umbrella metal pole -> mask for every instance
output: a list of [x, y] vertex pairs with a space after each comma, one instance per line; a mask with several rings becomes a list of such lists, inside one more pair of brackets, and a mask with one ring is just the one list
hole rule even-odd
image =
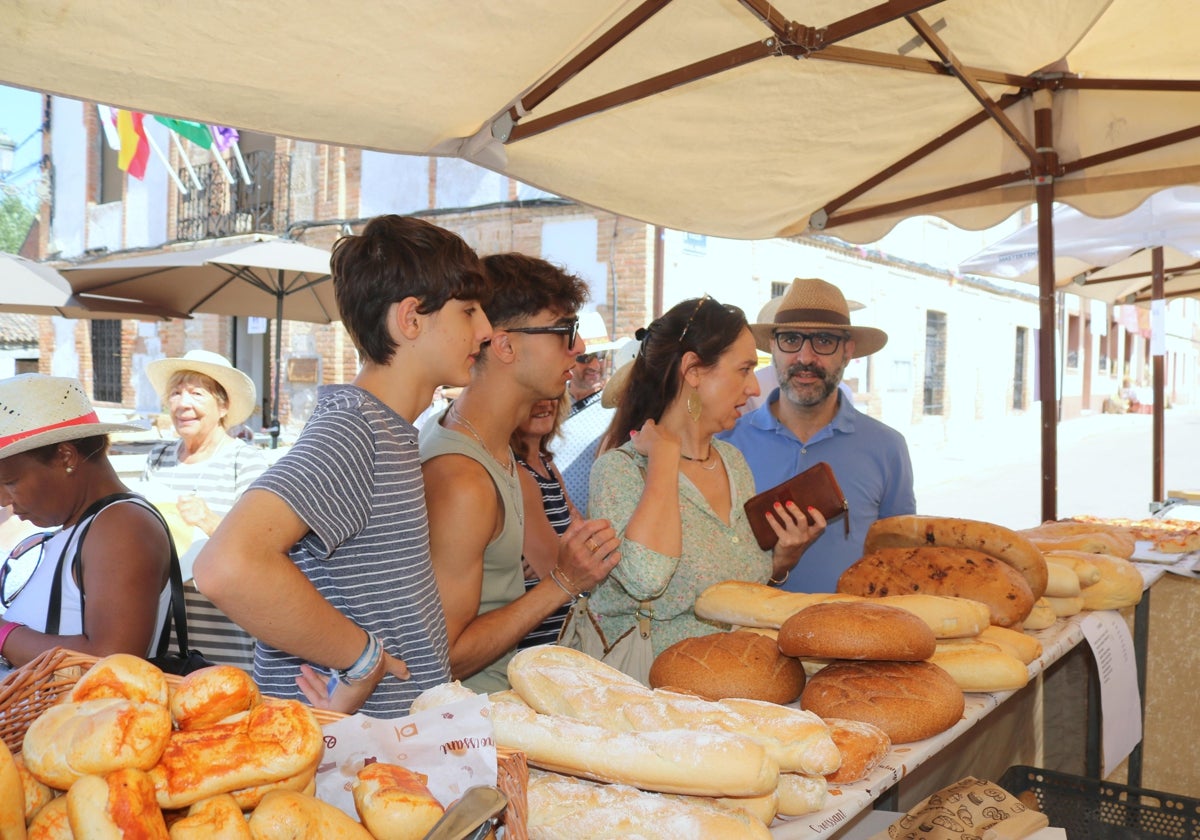
[[[1152, 465], [1152, 502], [1165, 502], [1164, 453], [1164, 438], [1165, 432], [1164, 415], [1165, 355], [1155, 354], [1152, 349], [1153, 398]], [[1153, 331], [1158, 328], [1155, 323], [1154, 308], [1165, 306], [1164, 299], [1164, 261], [1163, 248], [1158, 246], [1152, 249], [1152, 279], [1151, 308], [1152, 346], [1155, 340]], [[1165, 352], [1165, 334], [1161, 339]], [[1161, 325], [1165, 330], [1165, 322]]]
[[272, 441], [270, 448], [274, 449], [278, 447], [280, 432], [280, 412], [279, 408], [282, 358], [281, 353], [283, 312], [282, 272], [280, 272], [280, 290], [277, 297], [274, 344], [274, 367], [273, 394], [271, 410], [272, 416], [272, 424], [270, 432]]
[[1039, 319], [1038, 381], [1040, 390], [1042, 469], [1041, 483], [1042, 521], [1057, 519], [1057, 408], [1058, 398], [1055, 378], [1056, 360], [1055, 336], [1056, 314], [1054, 263], [1053, 210], [1054, 192], [1053, 173], [1057, 165], [1057, 156], [1052, 148], [1051, 109], [1048, 99], [1035, 110], [1035, 141], [1042, 158], [1040, 171], [1034, 171], [1038, 216]]

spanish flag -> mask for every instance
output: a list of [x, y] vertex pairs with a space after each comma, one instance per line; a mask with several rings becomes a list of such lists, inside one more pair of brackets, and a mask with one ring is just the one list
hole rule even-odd
[[119, 168], [138, 180], [144, 179], [150, 148], [143, 127], [144, 113], [117, 109], [117, 130], [120, 137], [120, 149], [118, 159]]

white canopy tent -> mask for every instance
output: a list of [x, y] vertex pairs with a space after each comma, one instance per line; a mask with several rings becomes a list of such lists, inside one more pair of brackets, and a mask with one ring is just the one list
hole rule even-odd
[[[133, 109], [294, 137], [388, 151], [461, 157], [538, 187], [651, 224], [726, 237], [764, 238], [824, 229], [856, 242], [874, 241], [908, 214], [935, 213], [962, 227], [983, 229], [1036, 200], [1040, 219], [1041, 392], [1053, 394], [1054, 310], [1050, 207], [1057, 199], [1093, 215], [1119, 215], [1165, 186], [1200, 181], [1200, 52], [1194, 48], [1200, 5], [1192, 0], [663, 0], [506, 0], [502, 3], [346, 0], [333, 12], [323, 0], [294, 0], [284, 12], [269, 0], [210, 0], [199, 13], [189, 4], [61, 1], [7, 4], [0, 81]], [[1053, 518], [1057, 507], [1056, 422], [1052, 401], [1042, 400], [1043, 516]]]

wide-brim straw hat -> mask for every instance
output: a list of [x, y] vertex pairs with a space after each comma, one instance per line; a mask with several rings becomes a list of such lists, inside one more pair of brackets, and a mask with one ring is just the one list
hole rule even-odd
[[193, 350], [178, 358], [164, 358], [149, 363], [146, 368], [146, 374], [159, 397], [165, 402], [167, 386], [173, 376], [179, 371], [193, 371], [209, 377], [218, 383], [225, 390], [228, 400], [225, 427], [233, 427], [243, 422], [252, 415], [256, 407], [257, 397], [255, 385], [248, 375], [233, 367], [229, 360], [217, 353], [205, 350]]
[[822, 330], [847, 333], [855, 344], [853, 358], [865, 357], [883, 348], [887, 342], [887, 333], [876, 328], [852, 325], [849, 318], [850, 306], [843, 294], [836, 286], [817, 278], [796, 278], [784, 295], [769, 302], [763, 309], [767, 312], [774, 303], [774, 316], [760, 314], [760, 323], [750, 324], [758, 349], [771, 353], [772, 334], [779, 329], [793, 329], [801, 331]]
[[120, 431], [145, 431], [142, 427], [129, 424], [101, 422], [81, 384], [76, 379], [28, 373], [0, 381], [0, 459], [52, 444]]

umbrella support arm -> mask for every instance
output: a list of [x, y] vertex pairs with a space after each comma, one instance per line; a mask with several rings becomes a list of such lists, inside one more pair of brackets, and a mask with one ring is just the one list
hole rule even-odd
[[282, 272], [280, 272], [280, 290], [276, 299], [276, 315], [274, 329], [274, 354], [273, 393], [271, 407], [271, 426], [269, 431], [271, 438], [271, 449], [278, 448], [280, 432], [280, 414], [279, 409], [281, 380], [282, 376], [282, 358], [281, 354], [282, 340], [283, 307], [284, 301], [282, 289]]

